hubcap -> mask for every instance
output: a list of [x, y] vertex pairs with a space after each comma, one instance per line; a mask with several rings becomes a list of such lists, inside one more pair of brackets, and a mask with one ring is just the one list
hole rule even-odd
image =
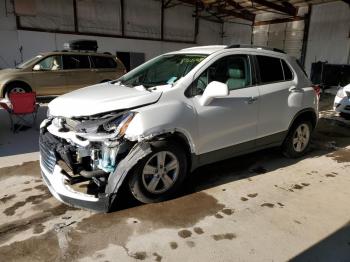
[[170, 189], [178, 178], [179, 168], [179, 162], [176, 156], [172, 153], [168, 151], [161, 151], [156, 153], [148, 160], [143, 169], [142, 178], [143, 184], [147, 190], [151, 193], [155, 194], [159, 194], [164, 192]]
[[301, 124], [296, 130], [293, 137], [293, 147], [296, 152], [302, 152], [307, 146], [309, 142], [310, 136], [310, 130], [308, 125], [306, 124]]

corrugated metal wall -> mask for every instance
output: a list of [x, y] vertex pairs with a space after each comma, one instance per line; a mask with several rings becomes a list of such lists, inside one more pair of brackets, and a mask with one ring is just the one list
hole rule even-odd
[[327, 61], [331, 63], [341, 64], [350, 63], [349, 59], [350, 47], [350, 9], [349, 5], [341, 1], [324, 4], [316, 5], [312, 8], [307, 46], [306, 58], [306, 62], [305, 66], [308, 73], [310, 73], [312, 63], [319, 61]]
[[268, 25], [254, 26], [253, 33], [253, 44], [258, 45], [281, 49], [290, 55], [300, 59], [303, 42], [304, 26], [304, 21], [296, 21], [292, 22], [273, 24]]
[[[302, 49], [305, 23], [303, 20], [290, 22], [271, 24], [266, 25], [254, 26], [253, 31], [253, 45], [261, 45], [284, 50], [286, 53], [299, 59], [301, 58]], [[276, 14], [271, 14], [267, 13], [256, 16], [258, 21], [272, 20], [272, 19], [276, 18]], [[298, 11], [298, 15], [301, 16], [305, 15], [308, 11], [308, 7], [301, 7]]]

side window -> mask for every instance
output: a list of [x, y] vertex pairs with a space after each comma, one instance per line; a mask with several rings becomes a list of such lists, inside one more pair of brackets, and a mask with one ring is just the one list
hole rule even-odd
[[237, 89], [244, 88], [251, 85], [251, 73], [249, 61], [247, 55], [232, 55], [220, 59], [215, 62], [206, 69], [192, 84], [190, 88], [192, 94], [187, 94], [190, 96], [198, 95], [203, 93], [207, 85], [212, 81], [216, 81], [227, 84], [229, 90], [233, 90]]
[[281, 59], [284, 75], [285, 80], [288, 81], [293, 80], [293, 74], [290, 68], [287, 63], [283, 60]]
[[62, 68], [62, 61], [61, 56], [57, 55], [58, 56], [53, 55], [55, 56], [50, 56], [40, 61], [37, 65], [41, 66], [38, 68], [41, 70], [50, 70], [48, 71], [55, 70], [61, 70]]
[[89, 59], [87, 55], [63, 55], [63, 61], [64, 69], [83, 69], [90, 68], [90, 63]]
[[117, 68], [117, 64], [114, 59], [110, 57], [96, 56], [91, 56], [93, 63], [95, 68]]
[[267, 83], [275, 82], [284, 81], [284, 77], [280, 59], [267, 56], [256, 56], [259, 68], [260, 76], [260, 81], [262, 84]]

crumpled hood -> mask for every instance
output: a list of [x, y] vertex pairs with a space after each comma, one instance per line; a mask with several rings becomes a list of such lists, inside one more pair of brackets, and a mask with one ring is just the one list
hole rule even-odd
[[156, 91], [139, 90], [134, 88], [108, 83], [103, 83], [91, 86], [90, 86], [68, 93], [56, 98], [48, 105], [51, 115], [70, 118], [74, 117], [89, 116], [112, 111], [137, 107], [147, 104], [155, 103], [161, 96], [162, 92]]

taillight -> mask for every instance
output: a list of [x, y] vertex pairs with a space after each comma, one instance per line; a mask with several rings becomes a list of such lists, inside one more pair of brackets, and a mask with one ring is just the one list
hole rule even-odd
[[317, 96], [320, 97], [321, 91], [321, 89], [320, 85], [313, 85], [314, 90]]

